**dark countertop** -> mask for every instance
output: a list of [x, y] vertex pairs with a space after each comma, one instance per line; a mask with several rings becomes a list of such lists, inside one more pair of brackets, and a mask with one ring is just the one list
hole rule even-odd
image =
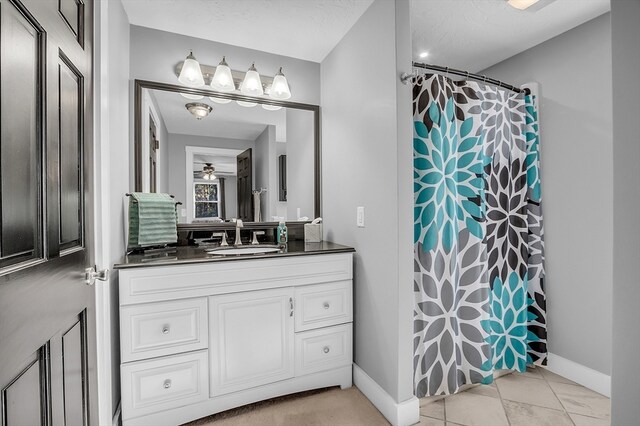
[[133, 254], [125, 256], [120, 263], [114, 265], [114, 269], [124, 269], [155, 266], [178, 265], [211, 262], [237, 261], [259, 259], [335, 253], [355, 252], [354, 248], [341, 245], [327, 241], [315, 243], [306, 243], [302, 241], [290, 241], [285, 248], [275, 253], [231, 255], [209, 254], [205, 252], [206, 248], [218, 247], [217, 244], [198, 246], [180, 246], [172, 249], [146, 254]]

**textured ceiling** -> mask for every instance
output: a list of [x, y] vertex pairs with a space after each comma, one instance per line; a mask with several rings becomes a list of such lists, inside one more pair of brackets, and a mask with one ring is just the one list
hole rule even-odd
[[[520, 11], [509, 6], [505, 0], [411, 0], [411, 21], [413, 52], [414, 60], [428, 63], [477, 72], [543, 42], [602, 14], [610, 10], [610, 0], [539, 0], [541, 4], [529, 10]], [[423, 59], [418, 58], [418, 54], [428, 50], [429, 56]]]
[[315, 62], [321, 62], [371, 4], [374, 0], [122, 0], [131, 24], [167, 31]]

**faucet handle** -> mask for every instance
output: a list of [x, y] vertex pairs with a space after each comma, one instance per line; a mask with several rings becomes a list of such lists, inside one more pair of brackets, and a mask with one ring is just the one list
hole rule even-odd
[[264, 235], [265, 233], [265, 231], [254, 231], [253, 234], [253, 239], [251, 244], [254, 245], [258, 245], [259, 243], [257, 239], [257, 236], [260, 235]]

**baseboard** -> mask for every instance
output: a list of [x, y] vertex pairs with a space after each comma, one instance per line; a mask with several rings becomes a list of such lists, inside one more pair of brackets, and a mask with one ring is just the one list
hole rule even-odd
[[357, 365], [353, 363], [353, 378], [355, 386], [363, 393], [384, 416], [393, 426], [407, 426], [415, 424], [419, 422], [419, 400], [414, 395], [411, 399], [398, 403], [381, 387]]
[[547, 369], [552, 372], [575, 382], [605, 396], [610, 397], [611, 393], [611, 377], [608, 375], [552, 353], [548, 353]]
[[119, 401], [115, 412], [112, 421], [112, 426], [120, 426], [121, 424], [121, 405], [120, 401]]

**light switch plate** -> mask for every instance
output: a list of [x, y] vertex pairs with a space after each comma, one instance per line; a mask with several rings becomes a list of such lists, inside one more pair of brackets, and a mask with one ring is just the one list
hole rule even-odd
[[359, 206], [358, 208], [357, 206], [357, 226], [363, 228], [365, 227], [365, 211], [363, 206]]

